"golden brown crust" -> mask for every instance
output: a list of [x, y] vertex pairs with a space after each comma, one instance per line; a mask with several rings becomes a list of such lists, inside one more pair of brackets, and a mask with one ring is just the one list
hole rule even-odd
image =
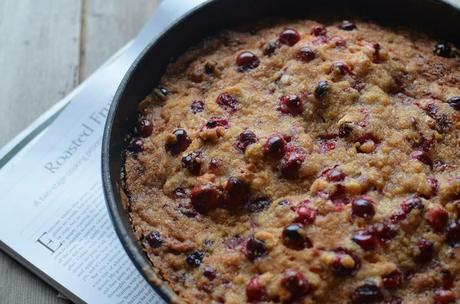
[[[434, 40], [404, 31], [395, 31], [369, 23], [357, 22], [354, 30], [342, 30], [335, 24], [326, 27], [326, 36], [319, 27], [315, 36], [311, 29], [319, 24], [313, 21], [284, 21], [261, 26], [253, 33], [240, 30], [226, 31], [193, 47], [169, 67], [160, 84], [170, 92], [157, 90], [141, 104], [140, 116], [154, 123], [136, 153], [127, 152], [125, 166], [126, 190], [130, 198], [133, 227], [157, 271], [186, 302], [243, 303], [252, 299], [270, 302], [339, 303], [370, 303], [372, 299], [402, 300], [406, 303], [433, 303], [434, 299], [460, 297], [458, 242], [454, 227], [460, 208], [460, 185], [459, 150], [460, 112], [446, 101], [460, 95], [459, 58], [446, 58], [433, 54]], [[280, 160], [263, 146], [272, 135], [280, 135], [286, 147]], [[284, 28], [295, 28], [302, 36], [295, 44], [276, 42]], [[243, 51], [251, 51], [258, 58], [241, 58], [247, 65], [237, 66], [235, 59]], [[309, 47], [315, 55], [308, 54], [297, 54], [302, 47]], [[305, 285], [294, 290], [286, 278]], [[374, 293], [370, 298], [360, 298], [359, 290]], [[320, 81], [327, 81], [327, 87], [318, 88]], [[187, 135], [174, 133], [180, 127]]]

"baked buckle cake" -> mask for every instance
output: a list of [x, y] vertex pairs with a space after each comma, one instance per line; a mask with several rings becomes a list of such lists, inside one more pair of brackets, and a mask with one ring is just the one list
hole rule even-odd
[[460, 303], [460, 136], [460, 61], [455, 46], [403, 29], [395, 30], [364, 22], [336, 22], [326, 26], [314, 21], [271, 21], [225, 31], [188, 50], [168, 68], [158, 87], [140, 104], [138, 124], [125, 154], [124, 187], [128, 196], [133, 229], [157, 272], [185, 302], [190, 303]]

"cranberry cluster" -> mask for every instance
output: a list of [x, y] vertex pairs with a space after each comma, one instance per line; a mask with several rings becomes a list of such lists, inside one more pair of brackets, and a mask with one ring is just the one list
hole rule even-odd
[[[253, 208], [255, 210], [259, 208], [266, 208], [263, 202], [259, 203], [258, 199], [249, 200], [251, 194], [250, 185], [240, 178], [234, 176], [230, 176], [222, 187], [208, 183], [203, 185], [195, 186], [192, 190], [190, 195], [191, 203], [194, 209], [200, 213], [204, 214], [218, 208], [225, 208], [232, 211], [236, 211], [242, 208], [246, 204], [248, 205], [248, 209]], [[268, 199], [265, 200], [269, 203]]]
[[258, 139], [254, 132], [253, 132], [249, 130], [246, 130], [239, 134], [239, 135], [236, 140], [235, 146], [239, 151], [244, 152], [249, 145], [256, 143]]
[[300, 33], [295, 29], [291, 28], [286, 28], [279, 34], [278, 39], [274, 41], [268, 42], [263, 51], [263, 54], [270, 57], [271, 56], [275, 53], [275, 51], [283, 45], [286, 45], [290, 47], [294, 46], [298, 42], [300, 41], [301, 37]]
[[311, 248], [313, 244], [306, 234], [304, 226], [312, 224], [315, 220], [317, 215], [317, 211], [309, 207], [310, 201], [306, 200], [306, 201], [301, 202], [296, 206], [291, 209], [296, 213], [296, 217], [293, 223], [285, 227], [282, 232], [281, 237], [283, 244], [288, 248], [295, 250], [302, 250], [305, 248]]
[[274, 135], [268, 138], [264, 146], [264, 153], [267, 158], [273, 160], [279, 161], [279, 169], [283, 178], [290, 179], [297, 179], [299, 170], [306, 157], [306, 153], [303, 149], [291, 142], [288, 142], [289, 138], [284, 137], [280, 135]]
[[348, 249], [342, 248], [339, 247], [333, 250], [335, 255], [335, 259], [331, 265], [333, 270], [337, 275], [344, 276], [350, 276], [354, 275], [358, 272], [361, 267], [361, 261], [358, 256]]
[[173, 133], [173, 138], [170, 139], [166, 142], [165, 147], [166, 151], [170, 153], [171, 155], [175, 156], [184, 151], [188, 148], [192, 141], [185, 130], [183, 129], [176, 129]]

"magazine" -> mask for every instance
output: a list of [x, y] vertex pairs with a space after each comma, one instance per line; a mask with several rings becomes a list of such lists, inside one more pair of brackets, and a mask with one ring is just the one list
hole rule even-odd
[[0, 220], [0, 248], [19, 261], [76, 303], [164, 303], [137, 270], [124, 250], [114, 230], [104, 201], [101, 178], [101, 147], [103, 131], [107, 114], [114, 95], [118, 86], [129, 67], [144, 47], [179, 17], [204, 0], [167, 0], [162, 2], [147, 24], [135, 39], [77, 89], [0, 150], [0, 190], [2, 194]]

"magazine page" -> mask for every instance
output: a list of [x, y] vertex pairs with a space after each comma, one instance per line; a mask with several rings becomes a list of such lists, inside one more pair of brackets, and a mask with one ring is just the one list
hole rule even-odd
[[63, 288], [65, 293], [73, 300], [90, 303], [163, 303], [134, 266], [119, 242], [107, 212], [102, 191], [100, 161], [102, 136], [106, 118], [113, 96], [123, 76], [142, 48], [176, 18], [201, 1], [166, 0], [162, 3], [147, 26], [151, 36], [142, 35], [113, 62], [101, 70], [75, 97], [51, 125], [7, 163], [0, 172], [1, 207], [0, 220], [0, 240], [14, 256], [20, 256]]

